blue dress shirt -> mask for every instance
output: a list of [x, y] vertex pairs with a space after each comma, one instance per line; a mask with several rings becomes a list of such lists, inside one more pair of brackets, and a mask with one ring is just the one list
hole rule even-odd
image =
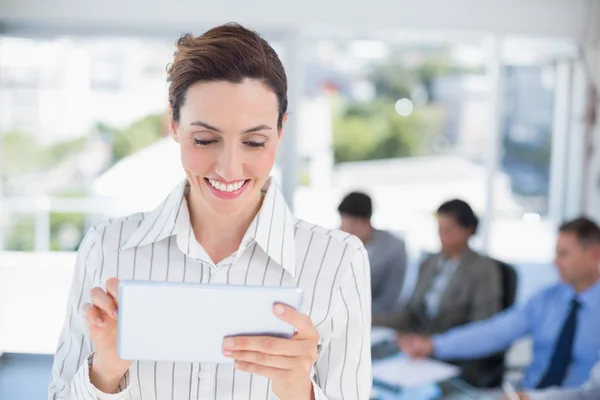
[[552, 388], [540, 391], [527, 392], [527, 394], [530, 400], [596, 400], [600, 399], [600, 360], [592, 370], [589, 381], [581, 387], [566, 389]]
[[566, 318], [569, 313], [572, 299], [576, 297], [581, 303], [578, 313], [577, 329], [573, 346], [573, 358], [571, 366], [563, 383], [563, 387], [577, 387], [587, 381], [593, 366], [597, 362], [600, 349], [600, 281], [589, 289], [577, 295], [572, 287], [563, 283], [552, 286], [535, 295], [524, 305], [514, 307], [489, 319], [468, 324], [451, 330], [443, 334], [434, 336], [434, 354], [437, 358], [453, 360], [479, 358], [506, 349], [517, 339], [530, 334], [533, 342], [533, 360], [526, 370], [523, 381], [523, 387], [527, 389], [534, 388], [546, 371], [554, 350], [555, 345]]

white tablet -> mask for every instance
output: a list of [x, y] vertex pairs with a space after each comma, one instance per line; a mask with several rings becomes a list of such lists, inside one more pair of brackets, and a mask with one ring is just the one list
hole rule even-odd
[[277, 303], [282, 303], [297, 309], [301, 308], [302, 292], [297, 288], [177, 283], [165, 283], [141, 281], [122, 281], [119, 290], [118, 351], [121, 359], [134, 360], [199, 362], [229, 363], [234, 361], [222, 355], [222, 342], [225, 337], [245, 335], [263, 335], [281, 337], [291, 337], [295, 331], [294, 327], [278, 318], [273, 312], [273, 306]]

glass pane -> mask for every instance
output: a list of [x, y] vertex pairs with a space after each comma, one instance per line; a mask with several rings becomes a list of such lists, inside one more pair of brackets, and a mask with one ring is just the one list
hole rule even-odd
[[33, 216], [29, 215], [10, 215], [4, 229], [5, 241], [5, 250], [14, 251], [33, 251], [35, 247], [35, 220]]
[[[439, 244], [434, 213], [444, 201], [454, 198], [465, 199], [482, 218], [485, 211], [485, 192], [486, 170], [481, 149], [485, 144], [490, 115], [488, 111], [489, 88], [484, 68], [484, 54], [479, 37], [450, 42], [439, 36], [435, 40], [407, 39], [399, 34], [383, 38], [351, 39], [328, 37], [315, 38], [307, 52], [307, 78], [299, 146], [302, 162], [302, 187], [298, 190], [295, 204], [298, 216], [331, 227], [338, 227], [337, 206], [343, 195], [352, 190], [364, 190], [374, 198], [374, 223], [377, 228], [391, 230], [405, 237], [413, 262], [417, 262], [423, 252], [437, 251]], [[479, 240], [475, 238], [472, 245], [477, 248]]]
[[[67, 198], [71, 206], [51, 210], [49, 231], [42, 234], [51, 236], [37, 242], [50, 244], [48, 250], [73, 250], [92, 220], [130, 211], [125, 207], [107, 207], [108, 203], [89, 201], [91, 197], [115, 197], [116, 193], [130, 194], [135, 173], [114, 173], [113, 167], [152, 145], [159, 145], [166, 134], [167, 87], [166, 67], [172, 58], [175, 41], [151, 39], [87, 37], [24, 38], [2, 37], [0, 41], [0, 87], [1, 179], [7, 214], [17, 214], [20, 222], [5, 228], [4, 241], [6, 249], [30, 249], [33, 233], [14, 238], [39, 210], [40, 201], [55, 205]], [[146, 195], [146, 203], [137, 204], [149, 209], [161, 199]], [[174, 181], [167, 191], [177, 182], [173, 175], [166, 178]], [[130, 165], [127, 170], [134, 171], [136, 166]], [[67, 212], [74, 207], [78, 212]], [[123, 187], [131, 189], [125, 193]]]
[[554, 254], [556, 221], [550, 219], [549, 211], [551, 151], [553, 143], [553, 137], [556, 73], [554, 60], [569, 51], [569, 46], [557, 41], [528, 39], [516, 37], [506, 39], [504, 50], [504, 111], [501, 117], [501, 153], [499, 175], [503, 183], [495, 188], [489, 247], [489, 253], [494, 257], [513, 264], [518, 268], [520, 277], [519, 299], [524, 300], [540, 288], [556, 280], [557, 276], [552, 264]]
[[[88, 228], [98, 221], [132, 212], [155, 207], [183, 176], [178, 157], [178, 147], [167, 137], [165, 113], [168, 107], [166, 66], [172, 59], [175, 38], [153, 39], [94, 37], [17, 37], [0, 37], [0, 170], [2, 205], [0, 252], [2, 275], [9, 280], [0, 288], [6, 299], [13, 299], [16, 306], [0, 308], [0, 325], [12, 328], [3, 331], [2, 350], [8, 353], [54, 354], [64, 319], [65, 307], [75, 264], [75, 251]], [[10, 362], [12, 366], [19, 365], [31, 376], [40, 371], [31, 389], [47, 391], [50, 361], [40, 356], [38, 365], [34, 358]]]

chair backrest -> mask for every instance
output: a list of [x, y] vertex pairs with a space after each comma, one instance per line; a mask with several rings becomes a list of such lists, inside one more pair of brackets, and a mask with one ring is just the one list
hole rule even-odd
[[515, 302], [518, 284], [518, 276], [515, 269], [510, 265], [504, 262], [495, 259], [491, 259], [500, 268], [502, 289], [502, 305], [504, 310], [512, 306]]
[[[499, 387], [502, 383], [505, 370], [505, 351], [501, 351], [484, 359], [485, 366], [482, 366], [482, 370], [485, 369], [473, 384], [478, 387], [487, 388], [494, 388]], [[510, 265], [504, 262], [490, 258], [498, 267], [501, 275], [502, 295], [502, 308], [506, 309], [510, 307], [514, 304], [516, 296], [518, 280], [518, 276], [514, 268]]]

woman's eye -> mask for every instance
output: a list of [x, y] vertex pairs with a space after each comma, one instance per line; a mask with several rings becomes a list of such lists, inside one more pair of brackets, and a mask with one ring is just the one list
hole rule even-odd
[[215, 140], [205, 140], [194, 138], [193, 141], [195, 145], [203, 146], [207, 146], [217, 141]]
[[249, 141], [245, 142], [249, 147], [256, 148], [260, 148], [265, 147], [265, 143], [264, 142], [260, 142]]

